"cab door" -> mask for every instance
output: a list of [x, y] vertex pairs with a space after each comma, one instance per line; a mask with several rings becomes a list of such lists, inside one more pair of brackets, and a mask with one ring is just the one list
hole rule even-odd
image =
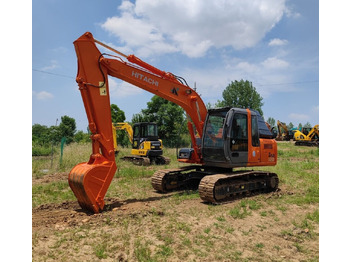
[[250, 140], [249, 146], [248, 161], [249, 163], [253, 163], [260, 162], [261, 153], [260, 150], [260, 142], [259, 135], [258, 120], [257, 115], [253, 112], [250, 111], [249, 131]]
[[230, 125], [227, 142], [227, 146], [226, 154], [229, 156], [232, 167], [246, 166], [248, 159], [248, 141], [249, 135], [248, 116], [247, 111], [243, 109], [232, 109], [234, 111]]
[[208, 110], [208, 114], [206, 119], [206, 123], [204, 129], [202, 144], [202, 154], [204, 162], [208, 165], [216, 166], [220, 166], [227, 167], [227, 160], [225, 156], [224, 147], [225, 140], [223, 136], [224, 134], [225, 122], [226, 116], [228, 109], [212, 109]]

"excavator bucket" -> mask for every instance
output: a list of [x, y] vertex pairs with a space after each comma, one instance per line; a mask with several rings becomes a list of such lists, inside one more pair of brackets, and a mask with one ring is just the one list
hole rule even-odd
[[115, 162], [106, 160], [102, 155], [97, 163], [89, 164], [89, 162], [80, 163], [73, 168], [69, 174], [68, 180], [70, 187], [77, 199], [79, 204], [83, 209], [91, 211], [91, 212], [98, 213], [103, 210], [104, 206], [104, 197], [110, 184], [117, 169]]

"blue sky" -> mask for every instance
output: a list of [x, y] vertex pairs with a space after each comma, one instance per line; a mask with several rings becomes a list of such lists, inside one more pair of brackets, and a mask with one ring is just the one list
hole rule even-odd
[[[232, 80], [250, 80], [263, 97], [263, 109], [265, 120], [269, 117], [288, 123], [299, 124], [309, 122], [313, 125], [319, 123], [319, 1], [309, 0], [288, 1], [284, 0], [237, 1], [191, 1], [183, 0], [171, 1], [149, 0], [130, 1], [54, 0], [41, 1], [32, 0], [32, 124], [55, 125], [60, 116], [67, 115], [76, 119], [78, 130], [86, 131], [87, 121], [82, 101], [75, 80], [77, 65], [73, 41], [88, 30], [95, 38], [106, 43], [127, 54], [133, 54], [162, 70], [184, 77], [190, 86], [196, 86], [204, 102], [213, 104], [222, 97], [222, 92]], [[117, 104], [125, 113], [128, 122], [147, 105], [153, 95], [112, 77], [110, 81], [111, 93], [111, 103]]]

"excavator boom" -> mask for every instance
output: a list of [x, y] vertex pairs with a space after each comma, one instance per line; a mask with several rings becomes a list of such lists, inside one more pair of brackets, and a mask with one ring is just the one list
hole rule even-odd
[[[109, 97], [108, 75], [116, 77], [132, 84], [181, 106], [189, 116], [188, 125], [194, 150], [193, 157], [183, 162], [201, 163], [200, 148], [196, 143], [195, 132], [202, 138], [204, 123], [207, 112], [205, 105], [199, 95], [179, 78], [170, 73], [162, 71], [150, 65], [133, 55], [127, 56], [94, 39], [91, 33], [87, 32], [77, 39], [74, 44], [78, 62], [78, 71], [76, 79], [80, 90], [86, 113], [92, 141], [92, 152], [89, 161], [79, 164], [72, 169], [68, 178], [69, 184], [81, 207], [97, 213], [104, 208], [104, 197], [117, 169], [114, 152], [113, 131], [111, 123], [110, 96]], [[116, 55], [101, 54], [95, 43], [101, 44], [105, 47], [117, 53]], [[128, 63], [121, 58], [127, 58]]]

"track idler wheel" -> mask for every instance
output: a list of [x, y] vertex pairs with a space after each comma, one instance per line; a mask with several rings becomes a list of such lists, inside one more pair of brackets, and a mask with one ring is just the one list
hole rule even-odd
[[104, 197], [112, 180], [115, 173], [117, 169], [115, 162], [106, 160], [104, 157], [100, 156], [98, 160], [91, 164], [88, 162], [81, 163], [77, 165], [73, 168], [69, 174], [68, 179], [69, 185], [77, 199], [79, 204], [82, 208], [90, 211], [96, 213], [98, 213], [103, 210], [104, 206]]
[[267, 181], [268, 185], [268, 191], [276, 191], [278, 188], [279, 183], [279, 179], [277, 175], [273, 173], [268, 179]]

